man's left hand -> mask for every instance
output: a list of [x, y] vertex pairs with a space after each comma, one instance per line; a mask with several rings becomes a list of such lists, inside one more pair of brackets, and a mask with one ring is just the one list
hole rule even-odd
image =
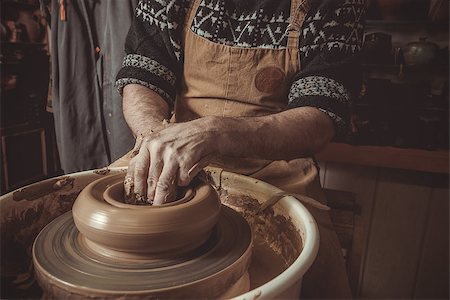
[[156, 205], [160, 205], [174, 200], [176, 195], [176, 185], [186, 186], [204, 167], [208, 165], [212, 157], [218, 150], [218, 144], [219, 130], [212, 118], [206, 117], [183, 123], [169, 124], [167, 128], [143, 138], [138, 148], [138, 153], [130, 161], [127, 174], [127, 178], [134, 183], [134, 195]]

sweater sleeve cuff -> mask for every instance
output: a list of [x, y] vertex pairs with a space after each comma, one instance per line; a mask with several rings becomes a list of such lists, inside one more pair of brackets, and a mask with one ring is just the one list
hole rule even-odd
[[176, 93], [175, 85], [176, 79], [175, 73], [157, 61], [145, 56], [137, 54], [127, 54], [123, 61], [122, 66], [116, 78], [116, 87], [121, 95], [123, 94], [123, 88], [129, 84], [140, 84], [152, 90], [157, 93], [168, 103], [172, 110]]
[[310, 106], [311, 107], [315, 107], [329, 116], [333, 122], [336, 134], [335, 135], [334, 141], [342, 141], [348, 136], [351, 110], [351, 96], [344, 86], [338, 82], [330, 78], [319, 76], [309, 76], [298, 79], [294, 82], [291, 87], [288, 98], [288, 107], [290, 108]]

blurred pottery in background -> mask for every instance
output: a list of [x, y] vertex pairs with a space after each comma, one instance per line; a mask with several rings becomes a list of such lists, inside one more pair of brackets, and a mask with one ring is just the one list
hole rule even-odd
[[438, 57], [439, 53], [439, 46], [432, 42], [426, 41], [426, 38], [422, 37], [419, 41], [415, 41], [408, 44], [402, 48], [404, 60], [405, 64], [411, 66], [426, 66], [433, 65], [436, 61]]
[[39, 42], [42, 37], [42, 29], [40, 23], [36, 22], [36, 18], [32, 11], [23, 10], [19, 12], [18, 23], [23, 24], [26, 30], [26, 34], [24, 36], [23, 41], [25, 42], [29, 42], [34, 43]]

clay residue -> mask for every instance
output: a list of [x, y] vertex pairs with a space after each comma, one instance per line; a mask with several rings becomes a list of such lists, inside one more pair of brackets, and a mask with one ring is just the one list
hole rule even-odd
[[75, 179], [68, 176], [58, 178], [56, 179], [47, 181], [31, 187], [27, 187], [19, 190], [13, 193], [13, 201], [20, 201], [24, 200], [33, 201], [40, 198], [48, 195], [53, 192], [62, 188], [69, 185], [73, 188]]
[[[17, 298], [26, 299], [40, 297], [41, 290], [36, 281], [34, 275], [31, 252], [33, 241], [42, 228], [54, 219], [63, 213], [69, 211], [78, 195], [80, 190], [75, 190], [71, 193], [61, 193], [55, 190], [53, 186], [60, 180], [53, 180], [44, 184], [44, 187], [39, 186], [31, 188], [22, 189], [14, 194], [14, 201], [18, 201], [16, 205], [2, 212], [0, 220], [0, 244], [1, 250], [0, 270], [1, 288], [0, 295], [2, 299], [9, 298]], [[73, 183], [73, 180], [64, 180], [65, 185]], [[21, 203], [20, 200], [28, 200]]]
[[275, 214], [272, 208], [265, 209], [264, 211], [260, 211], [260, 205], [257, 200], [249, 196], [233, 194], [223, 193], [221, 197], [222, 202], [241, 213], [250, 225], [253, 233], [256, 240], [264, 240], [270, 247], [274, 251], [281, 256], [286, 264], [291, 265], [299, 255], [302, 249], [302, 242], [300, 234], [293, 224], [291, 220], [281, 215]]
[[101, 175], [107, 175], [112, 171], [107, 167], [103, 167], [105, 168], [98, 169], [93, 171], [94, 174]]

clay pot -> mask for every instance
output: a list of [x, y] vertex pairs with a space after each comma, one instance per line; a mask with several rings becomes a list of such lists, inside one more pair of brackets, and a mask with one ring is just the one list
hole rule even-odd
[[419, 38], [421, 40], [409, 43], [402, 48], [404, 60], [406, 65], [415, 66], [423, 66], [432, 65], [436, 60], [438, 56], [439, 52], [439, 46], [434, 43], [426, 41], [426, 38]]
[[206, 241], [218, 220], [221, 204], [216, 191], [209, 185], [200, 181], [195, 181], [191, 191], [188, 190], [182, 198], [173, 203], [160, 206], [147, 206], [127, 204], [123, 203], [123, 187], [124, 173], [103, 178], [88, 185], [79, 195], [72, 209], [74, 220], [77, 228], [97, 252], [111, 253], [111, 257], [125, 253], [160, 256], [171, 255], [188, 252], [202, 244]]
[[24, 10], [19, 12], [19, 14], [18, 23], [23, 24], [26, 30], [26, 38], [24, 38], [24, 41], [34, 43], [40, 42], [42, 38], [42, 29], [40, 23], [37, 22], [35, 15], [30, 11]]

